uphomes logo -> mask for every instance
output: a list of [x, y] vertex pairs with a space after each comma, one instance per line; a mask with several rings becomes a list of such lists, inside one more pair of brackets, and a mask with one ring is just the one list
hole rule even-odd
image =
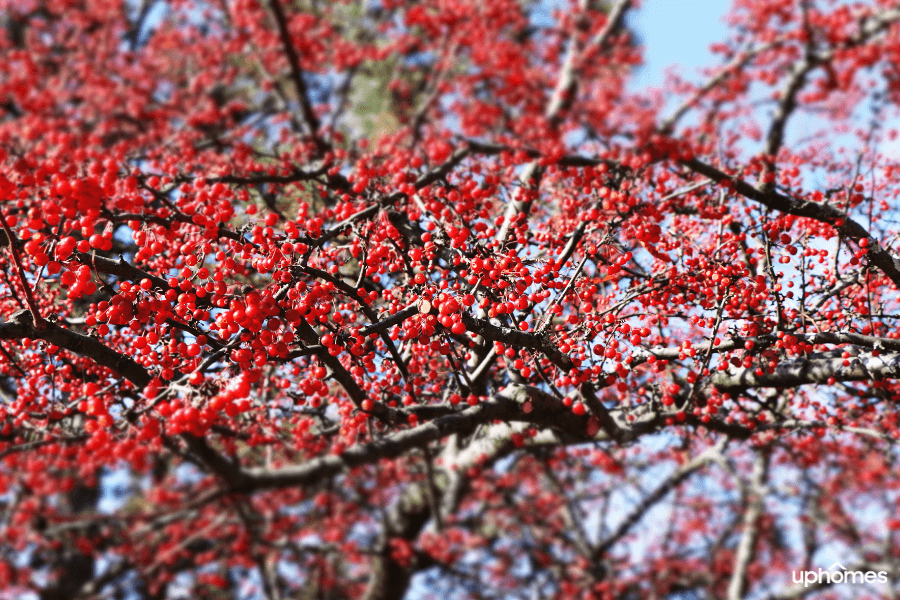
[[887, 571], [851, 571], [836, 561], [827, 571], [820, 568], [816, 571], [792, 571], [792, 581], [796, 584], [801, 584], [805, 587], [812, 585], [826, 585], [847, 583], [852, 584], [875, 583], [888, 583]]

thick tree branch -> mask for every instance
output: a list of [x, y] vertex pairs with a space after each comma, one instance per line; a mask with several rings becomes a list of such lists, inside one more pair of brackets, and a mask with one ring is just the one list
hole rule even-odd
[[146, 278], [150, 280], [155, 288], [164, 291], [170, 289], [166, 280], [151, 274], [127, 262], [121, 256], [118, 261], [94, 254], [90, 254], [75, 252], [72, 255], [72, 259], [80, 263], [94, 268], [98, 271], [106, 274], [113, 275], [120, 279], [137, 283]]
[[395, 325], [400, 324], [410, 318], [419, 313], [418, 308], [414, 305], [410, 305], [400, 310], [396, 313], [369, 325], [360, 330], [360, 335], [366, 336], [372, 333], [381, 332], [386, 330]]
[[568, 356], [559, 351], [552, 342], [547, 334], [528, 333], [515, 329], [493, 325], [489, 321], [475, 318], [464, 311], [461, 314], [461, 319], [467, 330], [471, 331], [490, 341], [496, 341], [518, 347], [537, 350], [545, 354], [552, 362], [565, 371], [571, 370], [574, 366]]
[[[808, 344], [817, 345], [829, 344], [840, 345], [848, 344], [882, 351], [887, 350], [900, 352], [900, 340], [891, 338], [864, 335], [851, 332], [823, 332], [819, 333], [798, 333], [792, 334], [797, 340]], [[704, 342], [693, 346], [698, 353], [705, 353], [711, 349], [715, 353], [728, 352], [745, 347], [746, 342], [753, 342], [756, 351], [770, 347], [780, 339], [776, 334], [768, 334], [760, 336], [746, 337], [734, 336], [717, 344], [710, 342]], [[631, 362], [632, 367], [642, 364], [652, 355], [659, 359], [675, 360], [683, 353], [683, 349], [679, 347], [666, 348], [657, 347], [653, 348], [638, 348], [635, 352], [635, 359]]]
[[496, 419], [507, 422], [522, 421], [555, 428], [586, 440], [587, 417], [576, 415], [559, 401], [539, 389], [528, 386], [510, 386], [487, 401], [456, 413], [444, 416], [414, 428], [398, 432], [383, 439], [351, 447], [339, 455], [324, 456], [299, 465], [277, 469], [252, 469], [246, 472], [247, 478], [242, 487], [233, 491], [245, 492], [293, 486], [306, 486], [335, 475], [347, 469], [402, 455], [408, 451], [452, 434], [473, 431], [477, 425], [490, 423]]
[[[489, 156], [497, 155], [505, 152], [510, 153], [522, 152], [528, 157], [534, 159], [546, 159], [545, 155], [533, 148], [522, 148], [506, 145], [483, 142], [466, 138], [465, 142], [471, 152]], [[589, 167], [603, 165], [611, 169], [620, 170], [622, 166], [612, 161], [578, 155], [564, 155], [552, 163], [562, 167]]]
[[[162, 225], [169, 228], [176, 222], [197, 226], [191, 217], [181, 212], [176, 212], [170, 216], [165, 218], [157, 215], [149, 214], [128, 213], [110, 214], [106, 216], [112, 223], [126, 223], [130, 221], [137, 221], [143, 223], [152, 223]], [[249, 241], [240, 234], [224, 227], [216, 227], [216, 233], [218, 238], [224, 238], [243, 243]]]
[[0, 339], [22, 339], [41, 340], [86, 357], [122, 376], [139, 388], [145, 387], [151, 381], [151, 376], [146, 369], [130, 358], [113, 350], [96, 339], [69, 330], [47, 321], [42, 329], [36, 327], [29, 311], [19, 311], [11, 316], [9, 321], [0, 324]]
[[[808, 355], [802, 358], [781, 361], [771, 373], [765, 372], [758, 376], [753, 368], [741, 369], [736, 373], [720, 372], [710, 376], [710, 383], [722, 392], [740, 393], [748, 389], [773, 387], [774, 388], [790, 388], [810, 384], [826, 384], [832, 376], [836, 381], [858, 381], [891, 379], [900, 377], [900, 353], [883, 354], [876, 357], [868, 353], [862, 353], [858, 356], [845, 359], [839, 356], [821, 353]], [[849, 360], [849, 366], [843, 366], [844, 360]]]

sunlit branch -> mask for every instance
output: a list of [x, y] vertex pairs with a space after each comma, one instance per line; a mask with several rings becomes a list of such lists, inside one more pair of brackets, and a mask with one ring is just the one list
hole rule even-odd
[[[408, 450], [436, 441], [454, 433], [472, 431], [477, 425], [491, 422], [496, 419], [529, 422], [545, 426], [551, 426], [576, 436], [585, 436], [588, 419], [576, 415], [554, 398], [536, 388], [525, 386], [512, 386], [495, 395], [489, 400], [456, 413], [437, 418], [432, 421], [372, 442], [349, 448], [340, 455], [317, 458], [305, 463], [279, 469], [251, 469], [246, 472], [246, 481], [238, 491], [247, 491], [299, 485], [309, 485], [324, 478], [332, 477], [345, 469], [372, 463], [384, 458], [396, 457]], [[532, 404], [523, 410], [523, 406], [527, 401]]]
[[747, 570], [756, 553], [756, 544], [759, 534], [759, 522], [761, 518], [767, 491], [766, 484], [768, 477], [770, 453], [770, 449], [765, 448], [758, 451], [751, 477], [743, 493], [745, 506], [742, 522], [743, 529], [735, 557], [735, 566], [728, 584], [727, 596], [728, 600], [740, 600], [744, 597], [747, 587]]
[[[756, 388], [791, 388], [811, 384], [826, 384], [831, 379], [842, 382], [893, 379], [900, 377], [900, 353], [892, 353], [873, 356], [870, 352], [846, 359], [839, 356], [813, 353], [793, 360], [781, 360], [773, 370], [757, 376], [756, 369], [740, 369], [736, 373], [720, 372], [710, 376], [710, 384], [722, 391], [737, 393]], [[849, 366], [844, 366], [845, 361], [849, 362]]]

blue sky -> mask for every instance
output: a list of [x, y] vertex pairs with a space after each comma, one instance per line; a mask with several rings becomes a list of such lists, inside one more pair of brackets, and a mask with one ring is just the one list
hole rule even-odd
[[709, 52], [709, 44], [725, 39], [727, 30], [723, 20], [731, 5], [730, 0], [688, 0], [682, 1], [660, 0], [650, 0], [643, 3], [639, 11], [631, 13], [628, 23], [640, 36], [644, 51], [645, 64], [632, 83], [632, 90], [660, 86], [664, 80], [664, 75], [667, 68], [677, 64], [681, 73], [691, 79], [689, 75], [696, 72], [699, 67], [716, 65], [719, 59]]

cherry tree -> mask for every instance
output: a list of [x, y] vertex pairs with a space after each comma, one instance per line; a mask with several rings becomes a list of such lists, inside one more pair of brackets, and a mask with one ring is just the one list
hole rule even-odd
[[[900, 385], [900, 255], [898, 251], [900, 12], [894, 0], [735, 0], [726, 39], [711, 47], [706, 71], [669, 76], [662, 89], [636, 89], [643, 42], [627, 24], [637, 1], [447, 0], [332, 2], [318, 0], [122, 1], [3, 0], [0, 26], [0, 598], [267, 598], [720, 598], [887, 597], [900, 577]], [[870, 578], [852, 583], [802, 575], [836, 563]]]

